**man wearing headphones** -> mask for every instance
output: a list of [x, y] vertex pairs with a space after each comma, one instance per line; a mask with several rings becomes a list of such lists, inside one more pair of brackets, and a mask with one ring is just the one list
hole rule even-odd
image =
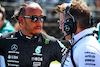
[[38, 3], [33, 2], [30, 2], [26, 3], [22, 4], [22, 5], [19, 11], [17, 16], [14, 17], [18, 20], [19, 20], [21, 26], [21, 30], [9, 33], [9, 34], [2, 35], [0, 39], [0, 55], [4, 56], [6, 64], [7, 67], [49, 67], [50, 62], [51, 62], [55, 60], [59, 61], [60, 62], [62, 57], [67, 50], [63, 44], [58, 40], [55, 38], [44, 33], [40, 32], [43, 26], [43, 21], [44, 23], [46, 18], [43, 14], [43, 11], [41, 7]]
[[70, 16], [65, 16], [64, 12], [65, 14], [64, 10], [65, 10], [67, 5], [69, 4], [67, 3], [62, 3], [64, 4], [58, 5], [57, 4], [56, 9], [59, 14], [60, 12], [60, 20], [56, 21], [59, 23], [59, 29], [61, 30], [64, 35], [65, 36], [61, 37], [61, 39], [66, 40], [71, 40], [71, 36], [70, 35], [66, 36], [67, 34], [65, 30], [64, 32], [64, 20]]
[[8, 20], [6, 20], [5, 13], [5, 8], [0, 5], [0, 32], [1, 34], [5, 34], [11, 32], [16, 30], [14, 28]]
[[76, 1], [77, 0], [72, 0], [71, 3], [70, 3], [67, 5], [65, 10], [63, 11], [65, 11], [65, 15], [70, 17], [71, 18], [66, 18], [66, 21], [65, 19], [63, 23], [64, 27], [63, 25], [64, 29], [64, 32], [65, 30], [67, 34], [66, 36], [70, 34], [71, 34], [71, 36], [72, 42], [71, 47], [67, 53], [63, 56], [61, 66], [64, 67], [99, 67], [100, 65], [99, 61], [100, 62], [99, 58], [100, 60], [100, 46], [97, 40], [93, 35], [93, 29], [89, 27], [91, 27], [93, 23], [91, 20], [92, 20], [91, 17], [91, 13], [88, 7], [85, 2], [84, 2], [80, 0]]

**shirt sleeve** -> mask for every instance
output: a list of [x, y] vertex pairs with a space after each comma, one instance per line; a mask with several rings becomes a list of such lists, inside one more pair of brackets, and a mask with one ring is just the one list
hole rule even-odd
[[79, 58], [75, 61], [78, 61], [77, 64], [78, 67], [99, 67], [100, 65], [100, 51], [99, 53], [98, 49], [95, 48], [95, 47], [87, 45], [87, 46], [82, 47], [79, 51], [78, 56], [77, 58]]
[[6, 67], [5, 62], [5, 60], [3, 56], [1, 54], [0, 57], [0, 67]]

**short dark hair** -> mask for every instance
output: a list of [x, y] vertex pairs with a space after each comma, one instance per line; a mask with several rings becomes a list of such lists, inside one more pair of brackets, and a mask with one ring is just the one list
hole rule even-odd
[[27, 6], [32, 3], [32, 4], [36, 3], [34, 4], [39, 4], [35, 2], [31, 2], [27, 1], [27, 2], [22, 3], [18, 12], [14, 15], [13, 15], [12, 19], [14, 17], [18, 22], [19, 20], [19, 16], [21, 15], [25, 15], [25, 13], [26, 9], [25, 11], [26, 6]]
[[22, 15], [26, 14], [25, 13], [25, 7], [31, 3], [32, 2], [26, 2], [22, 4], [18, 13], [19, 16]]

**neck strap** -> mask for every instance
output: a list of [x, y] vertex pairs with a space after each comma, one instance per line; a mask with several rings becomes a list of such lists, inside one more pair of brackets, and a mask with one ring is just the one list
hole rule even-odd
[[91, 34], [87, 34], [82, 37], [79, 39], [73, 44], [72, 43], [73, 46], [82, 39], [88, 36], [94, 35], [93, 34], [92, 32]]
[[73, 46], [82, 39], [88, 36], [94, 35], [93, 34], [92, 32], [91, 34], [87, 34], [82, 37], [78, 40], [72, 45], [71, 46], [71, 60], [74, 67], [76, 67], [76, 65], [73, 58]]

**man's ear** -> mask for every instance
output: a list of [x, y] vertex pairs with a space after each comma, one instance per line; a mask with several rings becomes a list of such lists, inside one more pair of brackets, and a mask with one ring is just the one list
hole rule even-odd
[[24, 18], [23, 17], [19, 17], [19, 21], [22, 26], [24, 23]]

